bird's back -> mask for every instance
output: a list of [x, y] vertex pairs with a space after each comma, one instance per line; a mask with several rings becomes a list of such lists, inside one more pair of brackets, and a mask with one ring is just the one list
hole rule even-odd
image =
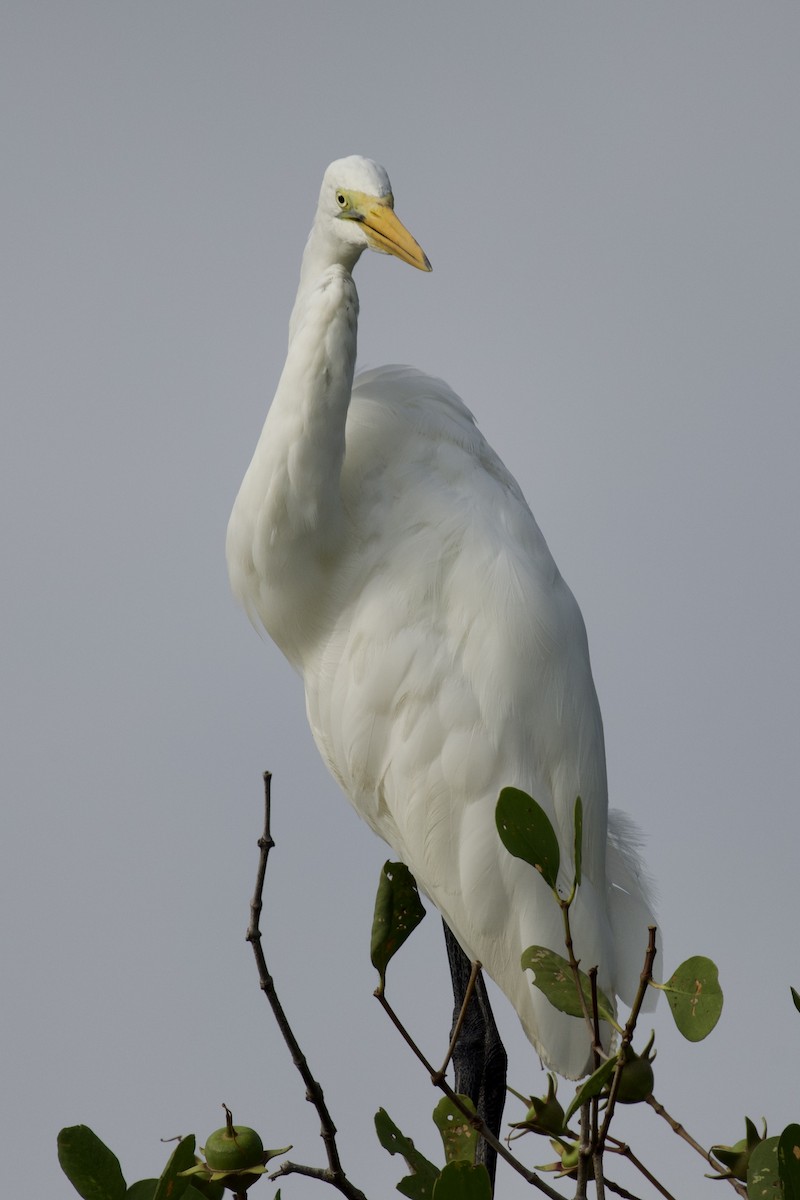
[[495, 831], [494, 808], [500, 788], [511, 785], [525, 789], [549, 812], [558, 830], [567, 874], [570, 868], [573, 806], [579, 794], [584, 804], [584, 882], [572, 915], [577, 951], [586, 967], [599, 962], [601, 985], [612, 991], [625, 985], [618, 976], [606, 881], [607, 797], [602, 725], [592, 677], [583, 619], [515, 482], [479, 432], [466, 408], [446, 385], [409, 368], [390, 366], [357, 378], [347, 419], [345, 456], [341, 483], [346, 532], [319, 607], [318, 633], [301, 663], [311, 727], [324, 759], [361, 816], [393, 847], [443, 914], [470, 957], [479, 959], [508, 995], [545, 1060], [564, 1073], [577, 1075], [587, 1066], [588, 1044], [582, 1023], [556, 1012], [520, 969], [520, 953], [533, 942], [564, 952], [560, 910], [533, 869], [506, 854]]

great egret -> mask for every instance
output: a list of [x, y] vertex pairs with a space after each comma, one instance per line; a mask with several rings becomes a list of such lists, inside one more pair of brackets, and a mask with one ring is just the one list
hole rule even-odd
[[609, 837], [603, 731], [582, 616], [514, 479], [479, 432], [469, 411], [445, 383], [406, 366], [389, 366], [354, 376], [359, 301], [351, 272], [365, 248], [390, 254], [422, 270], [431, 269], [426, 256], [396, 216], [388, 174], [372, 160], [355, 156], [335, 161], [325, 172], [313, 226], [304, 253], [285, 366], [230, 520], [226, 551], [233, 590], [254, 622], [260, 622], [304, 679], [308, 720], [324, 760], [357, 811], [407, 865], [471, 959], [479, 960], [510, 1000], [544, 1063], [571, 1078], [585, 1072], [591, 1060], [585, 1024], [556, 1011], [520, 968], [520, 953], [534, 942], [563, 953], [562, 917], [543, 881], [529, 866], [508, 855], [496, 833], [494, 811], [500, 789], [510, 784], [528, 791], [549, 814], [562, 842], [562, 858], [570, 868], [574, 801], [582, 796], [584, 817], [583, 882], [571, 914], [576, 953], [586, 968], [597, 963], [601, 988], [630, 1002], [639, 975], [652, 916], [625, 833]]

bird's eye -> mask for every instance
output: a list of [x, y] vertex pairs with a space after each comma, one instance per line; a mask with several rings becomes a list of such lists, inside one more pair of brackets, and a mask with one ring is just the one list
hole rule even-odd
[[348, 204], [347, 198], [345, 194], [341, 191], [336, 194], [336, 199], [337, 203], [341, 209], [347, 208]]

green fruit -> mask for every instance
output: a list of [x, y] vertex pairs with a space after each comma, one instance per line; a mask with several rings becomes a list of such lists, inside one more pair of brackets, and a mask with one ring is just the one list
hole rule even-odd
[[626, 1046], [625, 1060], [622, 1070], [617, 1095], [617, 1101], [624, 1104], [630, 1104], [642, 1102], [652, 1094], [654, 1086], [654, 1075], [650, 1060], [644, 1055], [640, 1057], [631, 1050], [630, 1046]]
[[260, 1136], [252, 1128], [241, 1126], [222, 1127], [209, 1136], [203, 1149], [208, 1167], [214, 1172], [221, 1172], [245, 1170], [263, 1165], [264, 1147]]

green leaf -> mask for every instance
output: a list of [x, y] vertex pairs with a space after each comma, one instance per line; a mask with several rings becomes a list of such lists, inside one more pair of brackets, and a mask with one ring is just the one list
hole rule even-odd
[[[573, 1017], [580, 1017], [584, 1015], [572, 969], [566, 959], [545, 947], [531, 946], [524, 951], [521, 957], [522, 968], [534, 971], [533, 985], [539, 988], [555, 1008]], [[614, 1010], [607, 996], [597, 988], [598, 1012], [601, 1017], [615, 1025]], [[579, 970], [579, 976], [588, 1011], [592, 1012], [592, 1000], [591, 983], [587, 975]]]
[[413, 1141], [405, 1136], [393, 1122], [382, 1107], [375, 1116], [375, 1127], [380, 1144], [392, 1155], [400, 1153], [413, 1173], [401, 1180], [397, 1187], [398, 1192], [412, 1200], [432, 1200], [433, 1188], [439, 1174], [438, 1169], [415, 1148]]
[[111, 1150], [85, 1125], [63, 1128], [58, 1136], [58, 1159], [63, 1171], [83, 1200], [124, 1200], [127, 1188], [118, 1160]]
[[749, 1158], [747, 1173], [747, 1200], [784, 1200], [784, 1195], [778, 1175], [778, 1136], [759, 1141], [752, 1151]]
[[777, 1153], [779, 1177], [782, 1184], [785, 1200], [800, 1200], [800, 1125], [793, 1123], [788, 1125], [780, 1136]]
[[[446, 1162], [465, 1161], [474, 1164], [479, 1137], [477, 1131], [470, 1121], [448, 1097], [443, 1097], [434, 1110], [433, 1119], [441, 1135], [445, 1153]], [[458, 1097], [475, 1116], [475, 1106], [470, 1098], [462, 1095]]]
[[158, 1181], [157, 1187], [153, 1200], [179, 1200], [184, 1194], [190, 1184], [190, 1180], [186, 1178], [180, 1178], [180, 1173], [193, 1166], [195, 1162], [195, 1150], [196, 1140], [194, 1135], [187, 1135], [178, 1143]]
[[719, 984], [717, 967], [710, 959], [696, 955], [681, 964], [660, 990], [665, 990], [676, 1027], [687, 1040], [697, 1042], [708, 1036], [718, 1022], [723, 1006], [723, 994]]
[[586, 1079], [577, 1092], [565, 1114], [565, 1126], [584, 1103], [598, 1095], [615, 1072], [618, 1057], [614, 1056], [603, 1063]]
[[130, 1186], [125, 1195], [125, 1200], [154, 1200], [155, 1193], [158, 1181], [155, 1179], [148, 1179], [138, 1181]]
[[583, 824], [582, 801], [580, 796], [576, 798], [574, 813], [574, 858], [575, 872], [574, 881], [575, 887], [579, 887], [581, 882], [582, 862], [582, 842]]
[[187, 1189], [183, 1195], [183, 1200], [218, 1200], [222, 1200], [225, 1195], [225, 1188], [222, 1184], [203, 1177], [190, 1177]]
[[550, 819], [538, 803], [526, 793], [516, 788], [506, 786], [500, 793], [496, 808], [496, 823], [499, 835], [506, 849], [514, 856], [528, 863], [538, 871], [549, 886], [555, 891], [560, 863], [560, 853], [558, 841]]
[[433, 1200], [492, 1200], [492, 1190], [488, 1172], [483, 1163], [477, 1166], [461, 1161], [454, 1161], [445, 1166], [433, 1187]]
[[426, 914], [421, 902], [415, 880], [405, 864], [388, 862], [384, 865], [377, 892], [371, 938], [371, 962], [380, 975], [380, 987], [383, 991], [388, 963]]
[[797, 1010], [800, 1011], [800, 995], [793, 986], [790, 989], [794, 1005]]

